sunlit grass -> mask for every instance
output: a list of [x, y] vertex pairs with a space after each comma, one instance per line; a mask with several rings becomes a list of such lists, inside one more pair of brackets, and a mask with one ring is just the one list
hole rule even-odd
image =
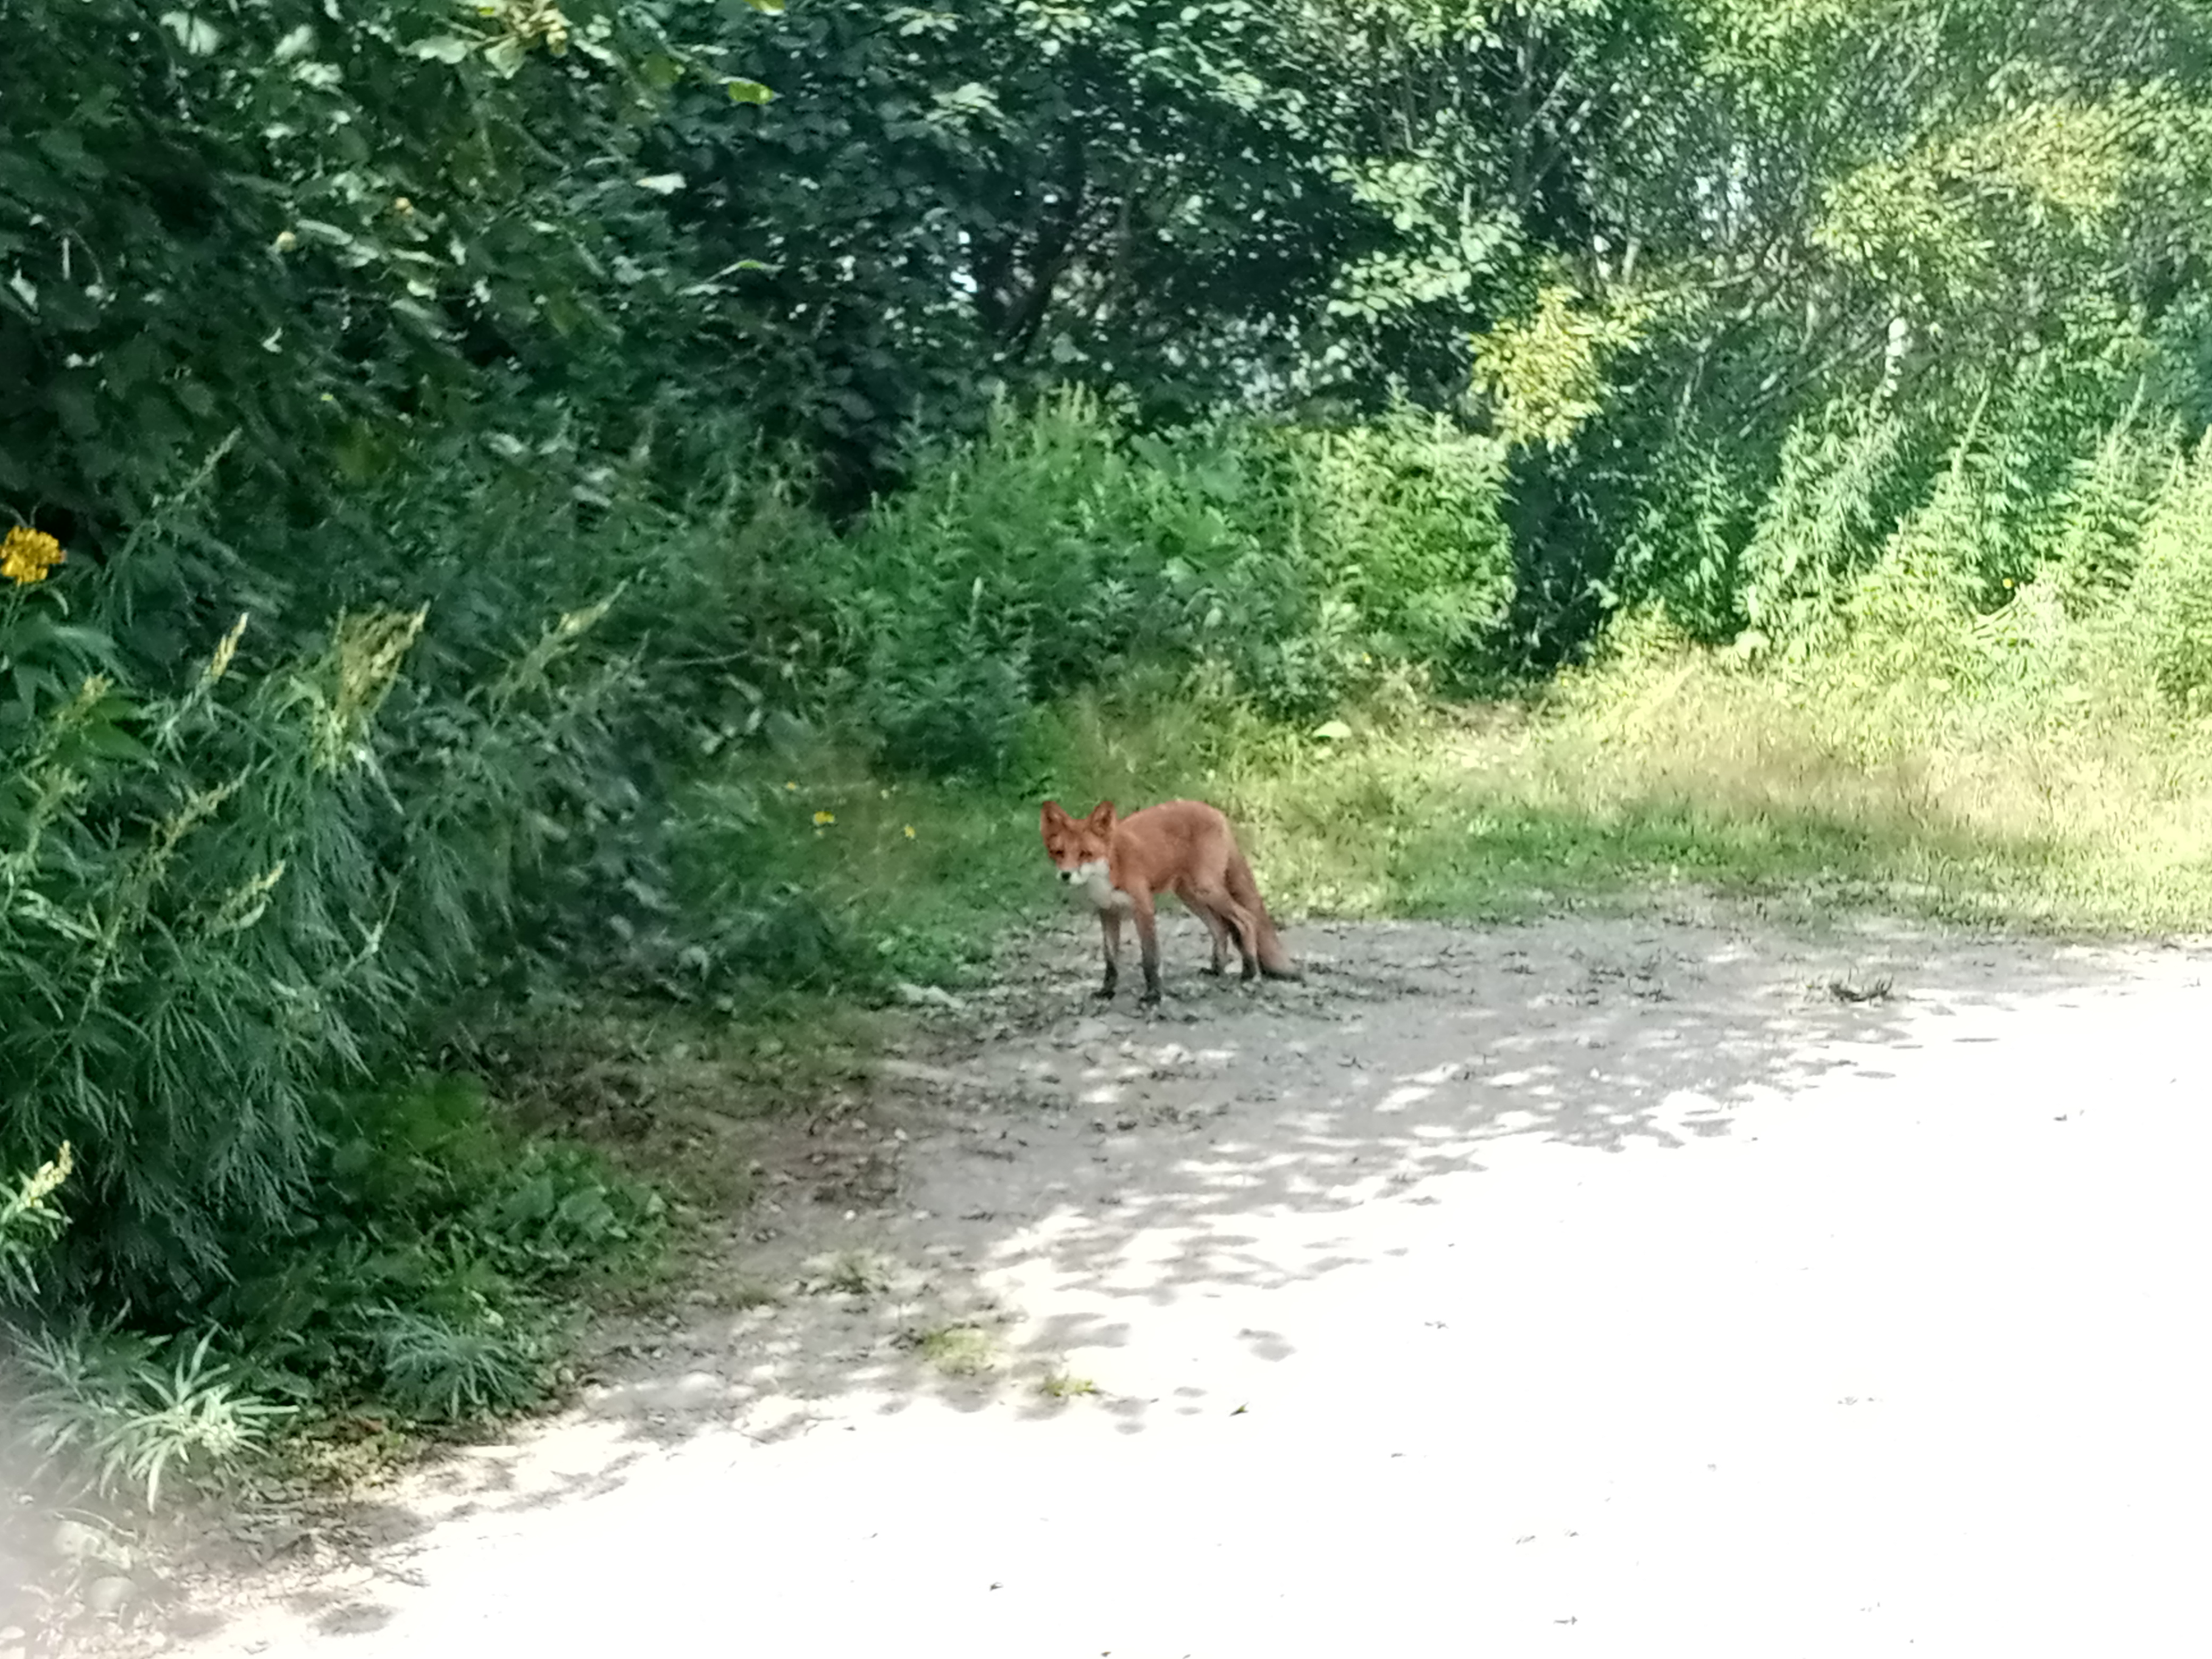
[[[1626, 903], [1673, 882], [1830, 908], [1859, 907], [2071, 932], [2181, 931], [2212, 924], [2212, 738], [2196, 726], [2146, 717], [2136, 704], [2025, 693], [1969, 697], [1925, 685], [1872, 688], [1851, 665], [1756, 672], [1724, 656], [1685, 653], [1635, 658], [1570, 678], [1530, 703], [1443, 709], [1410, 699], [1326, 736], [1266, 724], [1201, 691], [1170, 698], [1155, 688], [1064, 705], [1038, 718], [1014, 779], [994, 787], [883, 781], [828, 770], [793, 804], [793, 878], [814, 884], [897, 976], [951, 983], [980, 968], [982, 940], [1062, 904], [1037, 843], [1036, 803], [1049, 793], [1079, 813], [1103, 797], [1128, 808], [1181, 794], [1202, 795], [1231, 813], [1280, 916], [1513, 918], [1570, 903]], [[819, 810], [835, 811], [835, 825], [811, 827]]]

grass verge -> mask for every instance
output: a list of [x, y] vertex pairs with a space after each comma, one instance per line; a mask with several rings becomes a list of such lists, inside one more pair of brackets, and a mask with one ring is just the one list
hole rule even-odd
[[1199, 688], [1076, 700], [1036, 717], [1005, 785], [885, 784], [820, 760], [798, 775], [783, 844], [754, 851], [753, 866], [815, 896], [854, 957], [879, 976], [955, 985], [980, 974], [992, 937], [1060, 903], [1037, 845], [1036, 803], [1049, 793], [1079, 812], [1103, 796], [1130, 807], [1188, 793], [1231, 813], [1279, 916], [1513, 918], [1566, 903], [1620, 903], [1673, 882], [1826, 908], [1878, 908], [1936, 919], [2090, 935], [2189, 931], [2212, 924], [2212, 733], [2118, 706], [2017, 706], [1920, 684], [1869, 689], [1840, 667], [1796, 674], [1755, 671], [1720, 653], [1662, 653], [1626, 658], [1565, 680], [1529, 702], [1446, 708], [1407, 696], [1313, 732], [1268, 724]]

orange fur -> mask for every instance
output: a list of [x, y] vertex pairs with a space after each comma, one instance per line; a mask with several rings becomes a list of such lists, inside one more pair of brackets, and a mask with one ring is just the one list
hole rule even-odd
[[1042, 805], [1041, 828], [1047, 851], [1065, 882], [1081, 890], [1101, 919], [1106, 966], [1100, 997], [1112, 997], [1117, 982], [1121, 921], [1134, 919], [1146, 984], [1140, 1004], [1157, 1003], [1160, 994], [1155, 905], [1158, 896], [1171, 892], [1206, 923], [1212, 939], [1212, 973], [1224, 971], [1227, 946], [1233, 943], [1242, 960], [1242, 978], [1300, 979], [1288, 958], [1225, 815], [1203, 802], [1174, 799], [1118, 818], [1110, 800], [1079, 820], [1049, 799]]

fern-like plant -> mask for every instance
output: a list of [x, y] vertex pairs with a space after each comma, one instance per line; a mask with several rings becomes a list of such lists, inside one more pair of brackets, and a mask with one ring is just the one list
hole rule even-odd
[[153, 1510], [174, 1477], [203, 1484], [261, 1448], [272, 1429], [291, 1414], [292, 1407], [268, 1401], [246, 1387], [233, 1362], [213, 1356], [213, 1333], [161, 1339], [81, 1324], [64, 1331], [27, 1334], [19, 1340], [15, 1361], [27, 1381], [18, 1404], [21, 1439], [49, 1473], [86, 1479], [103, 1497], [127, 1492]]

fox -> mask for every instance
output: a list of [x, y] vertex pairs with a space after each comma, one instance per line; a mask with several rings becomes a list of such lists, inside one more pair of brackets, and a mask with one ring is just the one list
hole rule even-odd
[[1241, 979], [1301, 980], [1273, 924], [1226, 816], [1207, 803], [1184, 799], [1166, 801], [1119, 818], [1113, 801], [1103, 801], [1085, 818], [1073, 818], [1054, 799], [1042, 802], [1040, 823], [1046, 849], [1062, 878], [1098, 914], [1103, 937], [1104, 978], [1096, 997], [1110, 1000], [1117, 988], [1122, 921], [1133, 917], [1139, 937], [1145, 988], [1138, 1005], [1154, 1006], [1162, 997], [1154, 901], [1170, 891], [1207, 926], [1212, 943], [1211, 974], [1224, 972], [1227, 946], [1233, 943], [1242, 960]]

